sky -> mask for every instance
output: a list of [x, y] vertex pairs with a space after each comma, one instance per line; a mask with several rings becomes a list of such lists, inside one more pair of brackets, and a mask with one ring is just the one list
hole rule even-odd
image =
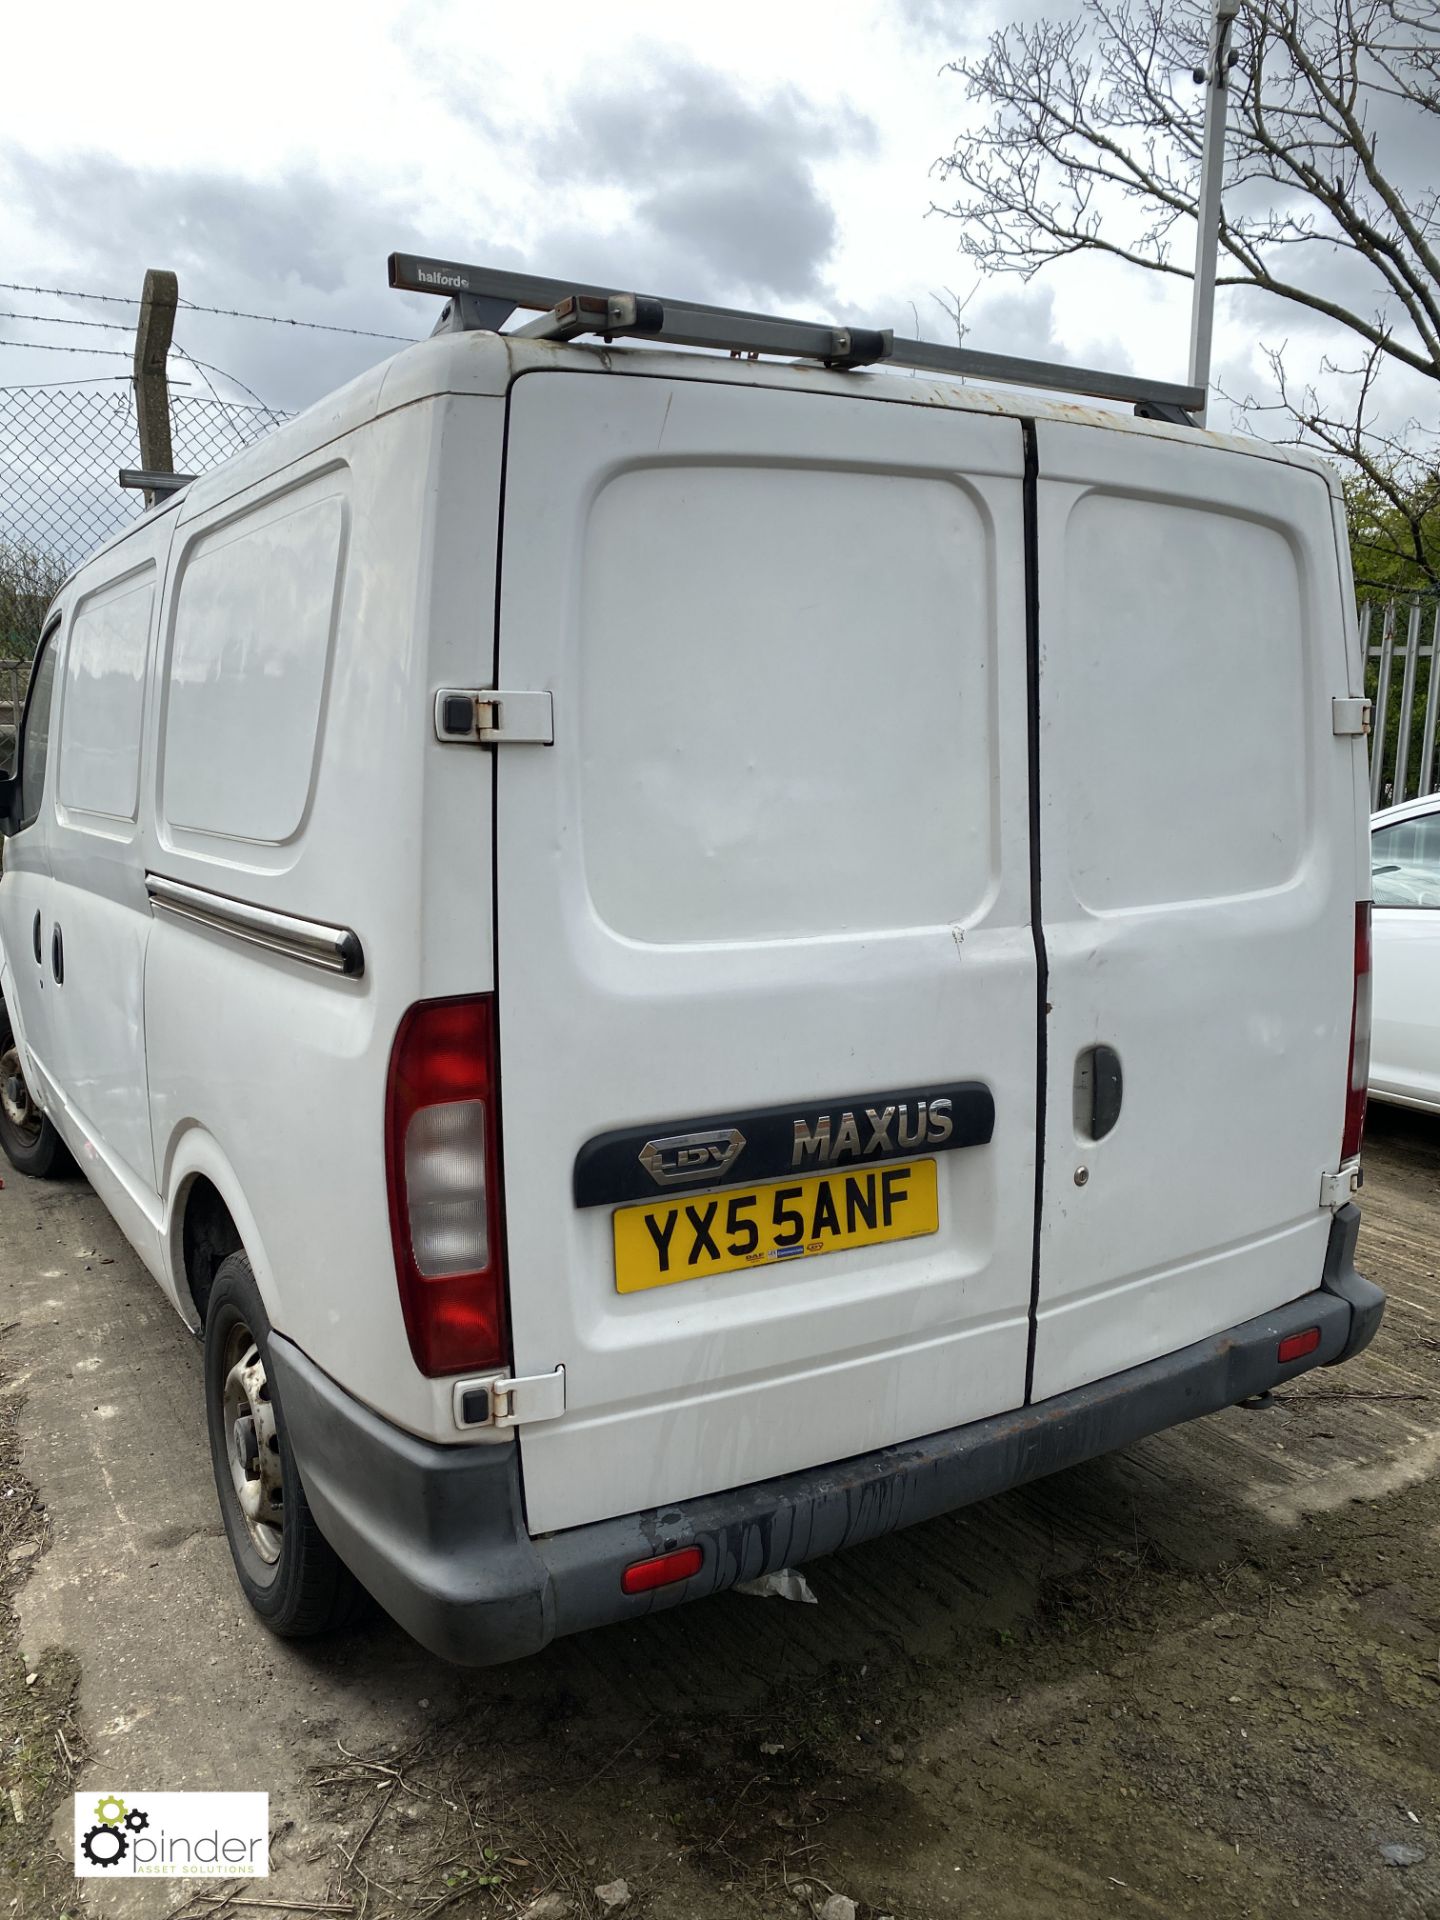
[[[959, 250], [956, 224], [930, 211], [945, 189], [932, 170], [973, 114], [962, 79], [944, 68], [1016, 14], [1016, 0], [728, 0], [724, 7], [677, 9], [670, 0], [622, 0], [618, 6], [456, 4], [456, 0], [255, 0], [245, 8], [202, 5], [148, 34], [132, 10], [74, 0], [59, 15], [41, 6], [10, 10], [5, 33], [11, 74], [65, 73], [65, 88], [11, 86], [0, 131], [0, 281], [135, 297], [147, 266], [176, 270], [183, 301], [414, 338], [430, 331], [439, 303], [387, 290], [384, 261], [392, 248], [626, 287], [955, 339], [939, 295], [965, 300], [966, 345], [1184, 379], [1190, 288], [1104, 261], [1070, 261], [1032, 281], [978, 278]], [[170, 370], [176, 391], [218, 392], [294, 411], [397, 348], [397, 342], [182, 311]], [[124, 378], [133, 309], [0, 288], [0, 384]], [[1232, 386], [1254, 385], [1259, 369], [1256, 321], [1221, 293], [1216, 356]], [[1277, 314], [1269, 338], [1283, 340], [1290, 323]]]
[[[140, 37], [127, 10], [74, 0], [64, 13], [66, 88], [10, 88], [0, 141], [0, 280], [134, 296], [148, 265], [177, 270], [182, 299], [419, 337], [434, 323], [435, 303], [387, 290], [384, 261], [392, 248], [617, 283], [628, 288], [955, 337], [935, 294], [969, 295], [970, 344], [1134, 366], [1170, 380], [1184, 375], [1186, 300], [1138, 275], [1124, 323], [1082, 283], [998, 281], [977, 291], [951, 222], [927, 213], [940, 184], [930, 171], [967, 116], [963, 82], [942, 65], [979, 44], [1001, 14], [982, 0], [731, 0], [725, 7], [685, 10], [647, 0], [604, 6], [300, 1], [190, 11], [184, 31]], [[301, 406], [396, 346], [193, 314], [175, 329], [182, 348], [241, 380], [272, 407]], [[124, 311], [0, 290], [0, 384], [123, 374], [125, 336], [16, 318], [20, 313], [124, 321]], [[5, 37], [12, 74], [50, 71], [61, 51], [48, 8], [13, 9]], [[84, 357], [12, 345], [19, 340], [91, 347]]]

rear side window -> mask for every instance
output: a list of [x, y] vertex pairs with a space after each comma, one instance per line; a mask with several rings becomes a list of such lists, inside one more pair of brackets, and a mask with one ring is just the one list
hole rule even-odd
[[199, 538], [185, 557], [173, 619], [164, 728], [163, 812], [172, 827], [272, 844], [293, 838], [307, 811], [340, 582], [346, 511], [332, 473], [321, 482], [286, 494]]
[[1375, 907], [1414, 907], [1440, 909], [1440, 810], [1382, 827], [1372, 834], [1372, 875]]
[[21, 782], [19, 826], [22, 830], [35, 822], [40, 810], [49, 755], [50, 727], [58, 637], [58, 628], [43, 639], [33, 668], [23, 723], [20, 752]]
[[81, 602], [72, 623], [67, 657], [61, 731], [58, 795], [64, 808], [122, 820], [134, 820], [137, 804], [145, 671], [154, 585], [153, 568], [101, 590]]

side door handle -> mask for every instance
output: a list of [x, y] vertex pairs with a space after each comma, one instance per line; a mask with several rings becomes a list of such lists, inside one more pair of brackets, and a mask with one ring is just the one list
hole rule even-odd
[[32, 928], [32, 941], [34, 957], [37, 964], [43, 964], [42, 949], [42, 919], [41, 912], [37, 909], [34, 916]]
[[62, 930], [57, 922], [52, 933], [51, 953], [52, 973], [57, 984], [63, 984], [64, 976], [64, 958]]

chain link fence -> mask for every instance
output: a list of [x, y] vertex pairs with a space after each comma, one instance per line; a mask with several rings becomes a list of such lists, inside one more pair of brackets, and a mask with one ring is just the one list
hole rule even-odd
[[[143, 496], [118, 487], [118, 469], [140, 465], [134, 393], [128, 380], [110, 385], [0, 388], [0, 542], [19, 543], [55, 558], [67, 570], [144, 510]], [[171, 392], [171, 422], [175, 469], [200, 474], [252, 443], [290, 416], [260, 405], [235, 403], [215, 397]]]
[[[143, 494], [119, 487], [118, 471], [141, 465], [134, 394], [129, 378], [111, 383], [0, 387], [0, 767], [8, 767], [41, 615], [63, 577], [95, 547], [144, 512]], [[266, 406], [172, 391], [170, 397], [173, 456], [176, 471], [200, 474], [245, 448], [291, 416]]]

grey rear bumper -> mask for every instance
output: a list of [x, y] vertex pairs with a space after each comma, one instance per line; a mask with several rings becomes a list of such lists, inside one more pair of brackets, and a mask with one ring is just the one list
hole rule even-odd
[[[517, 1448], [511, 1444], [441, 1447], [399, 1430], [350, 1398], [283, 1336], [271, 1335], [270, 1370], [309, 1499], [325, 1536], [378, 1601], [423, 1645], [455, 1663], [488, 1664], [533, 1654], [558, 1635], [649, 1613], [928, 1519], [1251, 1397], [1314, 1367], [1351, 1358], [1372, 1340], [1384, 1311], [1384, 1293], [1353, 1270], [1360, 1211], [1350, 1204], [1335, 1216], [1320, 1290], [1183, 1350], [1041, 1403], [852, 1459], [709, 1496], [532, 1539], [525, 1528]], [[693, 1543], [705, 1554], [700, 1572], [682, 1584], [634, 1598], [621, 1593], [621, 1573], [632, 1562]], [[1279, 1364], [1276, 1347], [1288, 1334], [1318, 1326], [1320, 1346], [1300, 1361]]]

